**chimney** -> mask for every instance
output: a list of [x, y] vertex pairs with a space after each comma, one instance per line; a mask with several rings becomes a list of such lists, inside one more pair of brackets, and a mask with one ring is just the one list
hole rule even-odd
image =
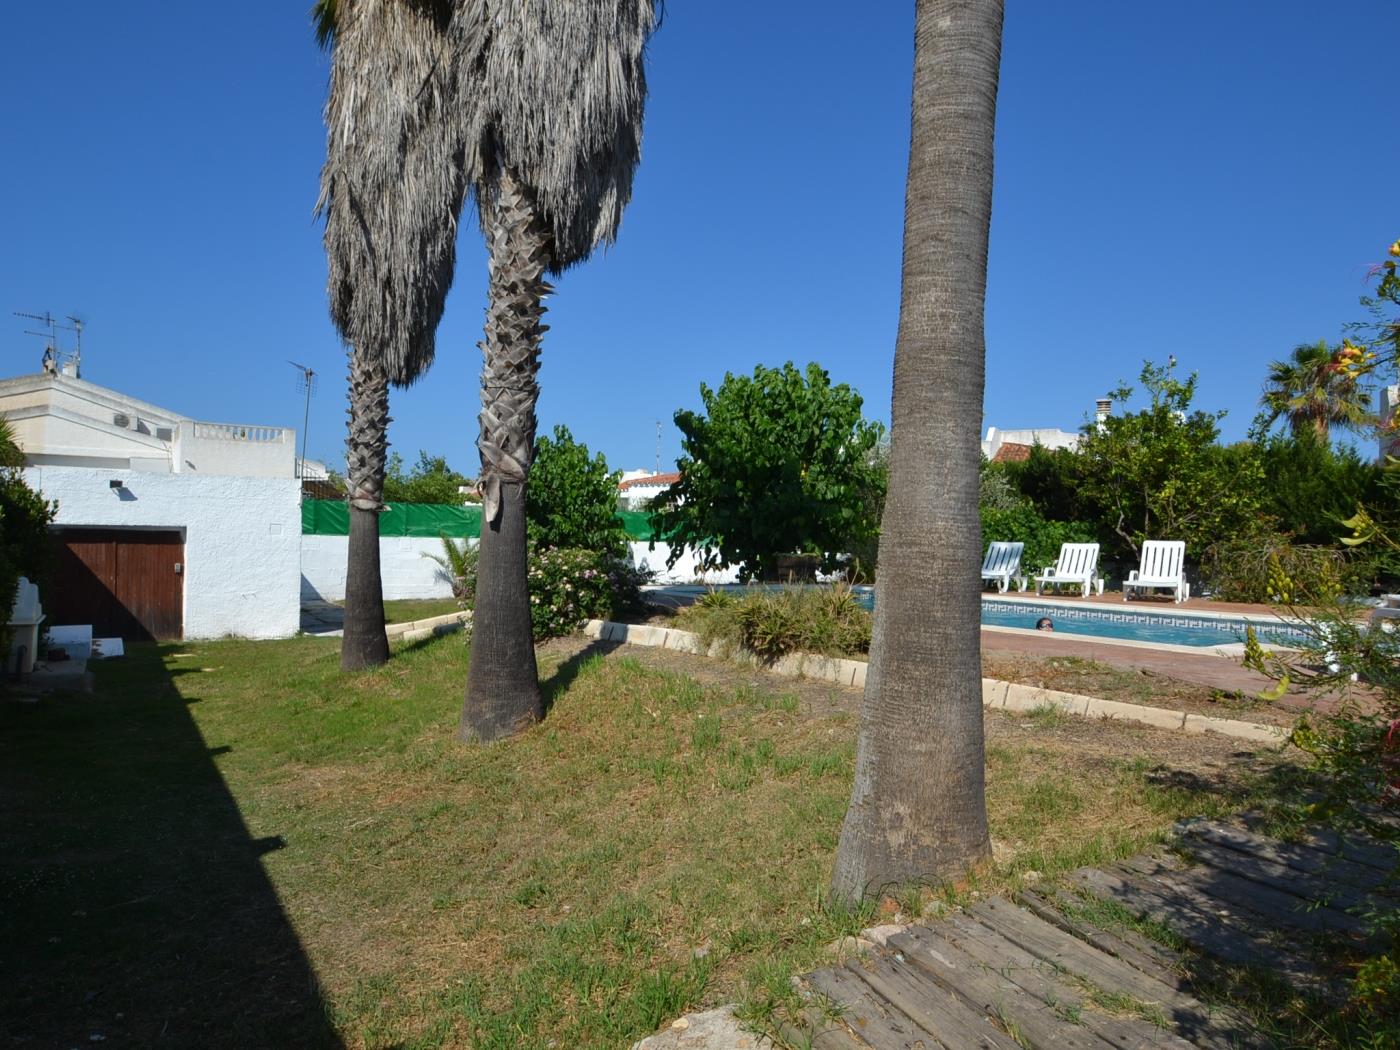
[[1096, 400], [1096, 409], [1095, 416], [1096, 424], [1102, 425], [1105, 420], [1111, 415], [1112, 401], [1110, 398], [1101, 398]]

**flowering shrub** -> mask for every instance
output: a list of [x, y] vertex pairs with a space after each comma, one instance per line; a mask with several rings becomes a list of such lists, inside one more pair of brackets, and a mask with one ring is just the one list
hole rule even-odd
[[574, 548], [531, 549], [529, 565], [529, 585], [533, 628], [536, 640], [566, 635], [576, 630], [589, 618], [614, 617], [642, 608], [640, 588], [650, 575], [625, 562], [587, 550]]

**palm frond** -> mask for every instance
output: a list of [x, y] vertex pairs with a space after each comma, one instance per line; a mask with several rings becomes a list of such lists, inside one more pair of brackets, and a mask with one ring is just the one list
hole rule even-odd
[[455, 87], [454, 62], [464, 42], [446, 33], [453, 14], [449, 0], [322, 0], [315, 10], [333, 41], [333, 62], [325, 118], [329, 136], [317, 210], [324, 215], [330, 314], [345, 342], [382, 360], [392, 382], [404, 386], [419, 377], [433, 361], [436, 330], [453, 277], [457, 223], [466, 188], [453, 95]]
[[457, 41], [457, 94], [465, 167], [486, 229], [503, 171], [528, 188], [552, 237], [551, 272], [558, 272], [586, 258], [599, 243], [615, 240], [640, 156], [642, 121], [646, 95], [645, 48], [661, 16], [661, 0], [473, 0], [459, 3], [449, 31]]

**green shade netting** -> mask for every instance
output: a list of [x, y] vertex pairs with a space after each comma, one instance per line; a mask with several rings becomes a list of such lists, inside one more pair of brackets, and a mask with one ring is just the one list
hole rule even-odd
[[[481, 524], [481, 509], [478, 505], [401, 504], [387, 504], [387, 509], [380, 517], [380, 537], [437, 537], [444, 534], [452, 538], [479, 537]], [[349, 533], [349, 504], [339, 500], [305, 500], [302, 504], [302, 535], [345, 536]], [[649, 540], [651, 535], [647, 512], [625, 511], [617, 514], [630, 538], [637, 540]]]

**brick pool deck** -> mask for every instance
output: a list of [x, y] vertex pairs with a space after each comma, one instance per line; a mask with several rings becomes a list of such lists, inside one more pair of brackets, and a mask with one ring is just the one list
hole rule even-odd
[[[1036, 657], [1073, 656], [1123, 668], [1139, 669], [1212, 688], [1256, 694], [1275, 684], [1264, 676], [1241, 666], [1239, 657], [1206, 651], [1198, 655], [1143, 646], [1119, 644], [1109, 640], [1049, 632], [1019, 632], [982, 629], [981, 638], [982, 650], [1020, 653]], [[1208, 613], [1269, 618], [1277, 614], [1267, 605], [1214, 601], [1194, 597], [1179, 605], [1167, 597], [1144, 597], [1125, 602], [1120, 591], [1087, 598], [1077, 594], [1035, 594], [1030, 590], [1023, 595], [1013, 591], [1004, 596], [989, 593], [990, 597], [1024, 598], [1041, 604], [1094, 605], [1117, 611], [1151, 608], [1159, 612]], [[1278, 706], [1301, 710], [1314, 704], [1314, 698], [1292, 690], [1277, 702]]]

